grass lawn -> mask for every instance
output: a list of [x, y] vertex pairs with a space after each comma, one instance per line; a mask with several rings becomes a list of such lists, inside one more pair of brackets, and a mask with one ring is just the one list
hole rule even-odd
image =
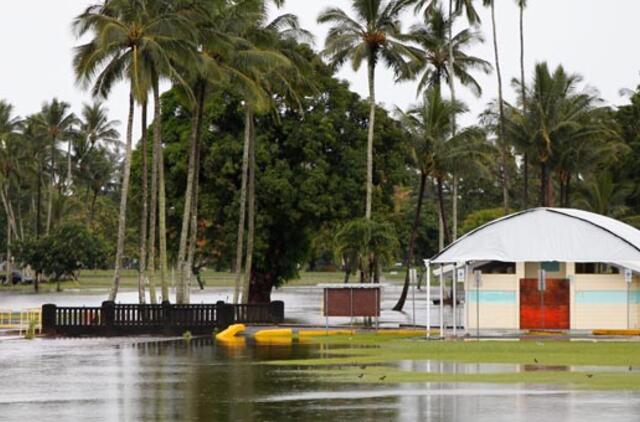
[[[113, 270], [87, 270], [81, 272], [78, 281], [66, 281], [62, 282], [62, 289], [97, 289], [102, 288], [106, 289], [111, 286], [113, 274]], [[303, 286], [320, 284], [325, 283], [338, 283], [343, 281], [344, 274], [340, 272], [301, 272], [299, 279], [289, 281], [285, 286]], [[233, 287], [235, 279], [234, 274], [227, 272], [218, 272], [206, 270], [202, 275], [205, 285], [211, 287]], [[133, 289], [137, 288], [137, 271], [133, 270], [123, 270], [121, 277], [121, 288], [129, 288]], [[24, 291], [33, 290], [33, 286], [23, 285], [15, 286], [0, 286], [0, 292], [5, 291]], [[403, 273], [393, 274], [385, 273], [386, 282], [401, 283], [404, 279]], [[50, 291], [55, 291], [55, 283], [45, 283], [41, 285], [43, 292]], [[355, 276], [352, 276], [352, 280], [355, 280]]]
[[[289, 367], [294, 366], [296, 371], [304, 371], [328, 382], [363, 383], [458, 382], [551, 384], [574, 388], [601, 389], [640, 390], [640, 342], [546, 341], [447, 341], [427, 341], [420, 339], [392, 338], [370, 334], [359, 334], [354, 336], [316, 338], [311, 341], [327, 345], [323, 350], [324, 357], [301, 360], [275, 361], [269, 363]], [[401, 361], [423, 361], [427, 360], [472, 363], [500, 363], [521, 364], [520, 370], [512, 373], [455, 374], [432, 372], [408, 372], [391, 364]], [[609, 367], [621, 367], [618, 372], [588, 368], [576, 368], [570, 371], [570, 366]]]

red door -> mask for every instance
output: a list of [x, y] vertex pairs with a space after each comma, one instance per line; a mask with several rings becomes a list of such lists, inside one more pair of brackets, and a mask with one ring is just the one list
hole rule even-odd
[[570, 290], [569, 281], [565, 279], [547, 279], [544, 292], [539, 290], [539, 283], [537, 279], [520, 279], [520, 329], [570, 329]]

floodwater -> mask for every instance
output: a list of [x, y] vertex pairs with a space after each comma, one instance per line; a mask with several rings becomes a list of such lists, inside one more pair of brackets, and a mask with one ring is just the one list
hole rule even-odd
[[[502, 421], [640, 421], [640, 393], [572, 391], [562, 386], [421, 383], [396, 385], [377, 384], [339, 384], [322, 381], [312, 375], [262, 363], [272, 360], [283, 360], [319, 356], [322, 347], [294, 344], [290, 346], [257, 346], [250, 343], [244, 347], [223, 346], [206, 337], [186, 342], [180, 339], [134, 338], [12, 340], [0, 337], [0, 421], [150, 420], [265, 421], [303, 420], [353, 421], [412, 421], [416, 420], [497, 422]], [[23, 309], [49, 303], [71, 306], [98, 306], [106, 296], [104, 290], [75, 292], [68, 290], [60, 294], [4, 293], [0, 296], [0, 308]], [[285, 301], [287, 322], [325, 324], [321, 314], [322, 290], [311, 287], [287, 287], [274, 292], [273, 299]], [[522, 365], [400, 361], [394, 365], [401, 370], [463, 373], [508, 372], [546, 369]], [[404, 314], [390, 311], [401, 290], [397, 285], [383, 289], [381, 325], [390, 326], [426, 322], [425, 293], [416, 291], [415, 314], [411, 293]], [[192, 294], [192, 303], [212, 303], [231, 298], [228, 288], [208, 288]], [[136, 303], [136, 291], [125, 291], [117, 298], [124, 303]], [[439, 309], [433, 308], [431, 318], [434, 325], [438, 324]], [[349, 319], [332, 319], [330, 323], [349, 324]], [[447, 308], [444, 321], [450, 323], [452, 316]], [[587, 369], [567, 367], [566, 371]]]
[[[79, 290], [67, 289], [60, 293], [4, 292], [0, 291], [0, 308], [19, 309], [38, 307], [46, 303], [53, 303], [59, 306], [99, 306], [108, 294], [105, 289], [87, 290]], [[287, 323], [323, 325], [327, 322], [321, 315], [323, 289], [313, 286], [285, 287], [275, 290], [272, 294], [272, 300], [284, 300]], [[426, 323], [426, 290], [410, 291], [403, 313], [391, 311], [401, 293], [401, 285], [384, 285], [382, 292], [380, 325], [388, 327], [417, 324], [424, 327]], [[231, 303], [233, 290], [226, 287], [208, 287], [204, 290], [192, 290], [191, 303], [214, 303], [220, 300]], [[138, 303], [137, 290], [124, 290], [118, 296], [117, 301], [123, 303]], [[439, 325], [439, 307], [431, 305], [431, 324], [435, 326]], [[445, 325], [452, 326], [453, 317], [450, 307], [445, 307], [444, 314]], [[348, 318], [331, 318], [329, 324], [349, 325], [352, 321]], [[457, 307], [458, 325], [463, 323], [463, 306]], [[438, 288], [432, 288], [431, 297], [438, 298]]]
[[[260, 364], [266, 361], [310, 357], [320, 352], [317, 346], [302, 345], [261, 347], [250, 344], [245, 347], [222, 346], [209, 339], [195, 339], [188, 343], [180, 339], [143, 339], [113, 338], [109, 339], [49, 339], [0, 341], [0, 420], [24, 421], [158, 420], [255, 421], [315, 420], [324, 421], [409, 421], [422, 420], [445, 421], [598, 421], [637, 421], [640, 417], [640, 394], [628, 392], [604, 392], [570, 391], [561, 386], [466, 384], [447, 384], [431, 383], [396, 385], [356, 385], [323, 383], [315, 377], [286, 368]], [[506, 366], [443, 363], [439, 362], [399, 362], [397, 366], [418, 371], [496, 371], [513, 368]]]

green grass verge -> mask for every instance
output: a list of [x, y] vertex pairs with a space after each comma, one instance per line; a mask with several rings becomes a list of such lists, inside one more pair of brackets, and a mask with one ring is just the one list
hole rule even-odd
[[[541, 341], [491, 341], [447, 342], [400, 338], [388, 338], [371, 334], [362, 334], [349, 337], [333, 337], [312, 339], [314, 343], [324, 344], [321, 358], [269, 362], [269, 364], [291, 367], [330, 382], [363, 383], [469, 382], [476, 383], [516, 383], [555, 384], [571, 388], [640, 390], [640, 343], [629, 342]], [[401, 361], [422, 361], [427, 360], [470, 363], [505, 363], [531, 365], [512, 373], [454, 374], [431, 372], [411, 372], [402, 370], [390, 364]], [[570, 366], [619, 366], [624, 368], [623, 372], [600, 372], [568, 371]], [[636, 367], [633, 371], [626, 370], [628, 366]]]

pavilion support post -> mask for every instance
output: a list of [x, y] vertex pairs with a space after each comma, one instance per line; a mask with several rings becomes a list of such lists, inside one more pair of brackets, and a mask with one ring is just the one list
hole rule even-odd
[[431, 338], [431, 265], [429, 260], [425, 260], [426, 274], [426, 338], [429, 339]]
[[444, 314], [444, 268], [443, 264], [440, 264], [439, 269], [440, 270], [439, 279], [440, 287], [439, 285], [440, 307], [439, 311], [440, 321], [440, 338], [444, 339], [445, 335]]
[[457, 280], [457, 264], [454, 264], [452, 282], [452, 302], [453, 324], [453, 336], [456, 337], [457, 335], [457, 325], [458, 321], [457, 314]]

